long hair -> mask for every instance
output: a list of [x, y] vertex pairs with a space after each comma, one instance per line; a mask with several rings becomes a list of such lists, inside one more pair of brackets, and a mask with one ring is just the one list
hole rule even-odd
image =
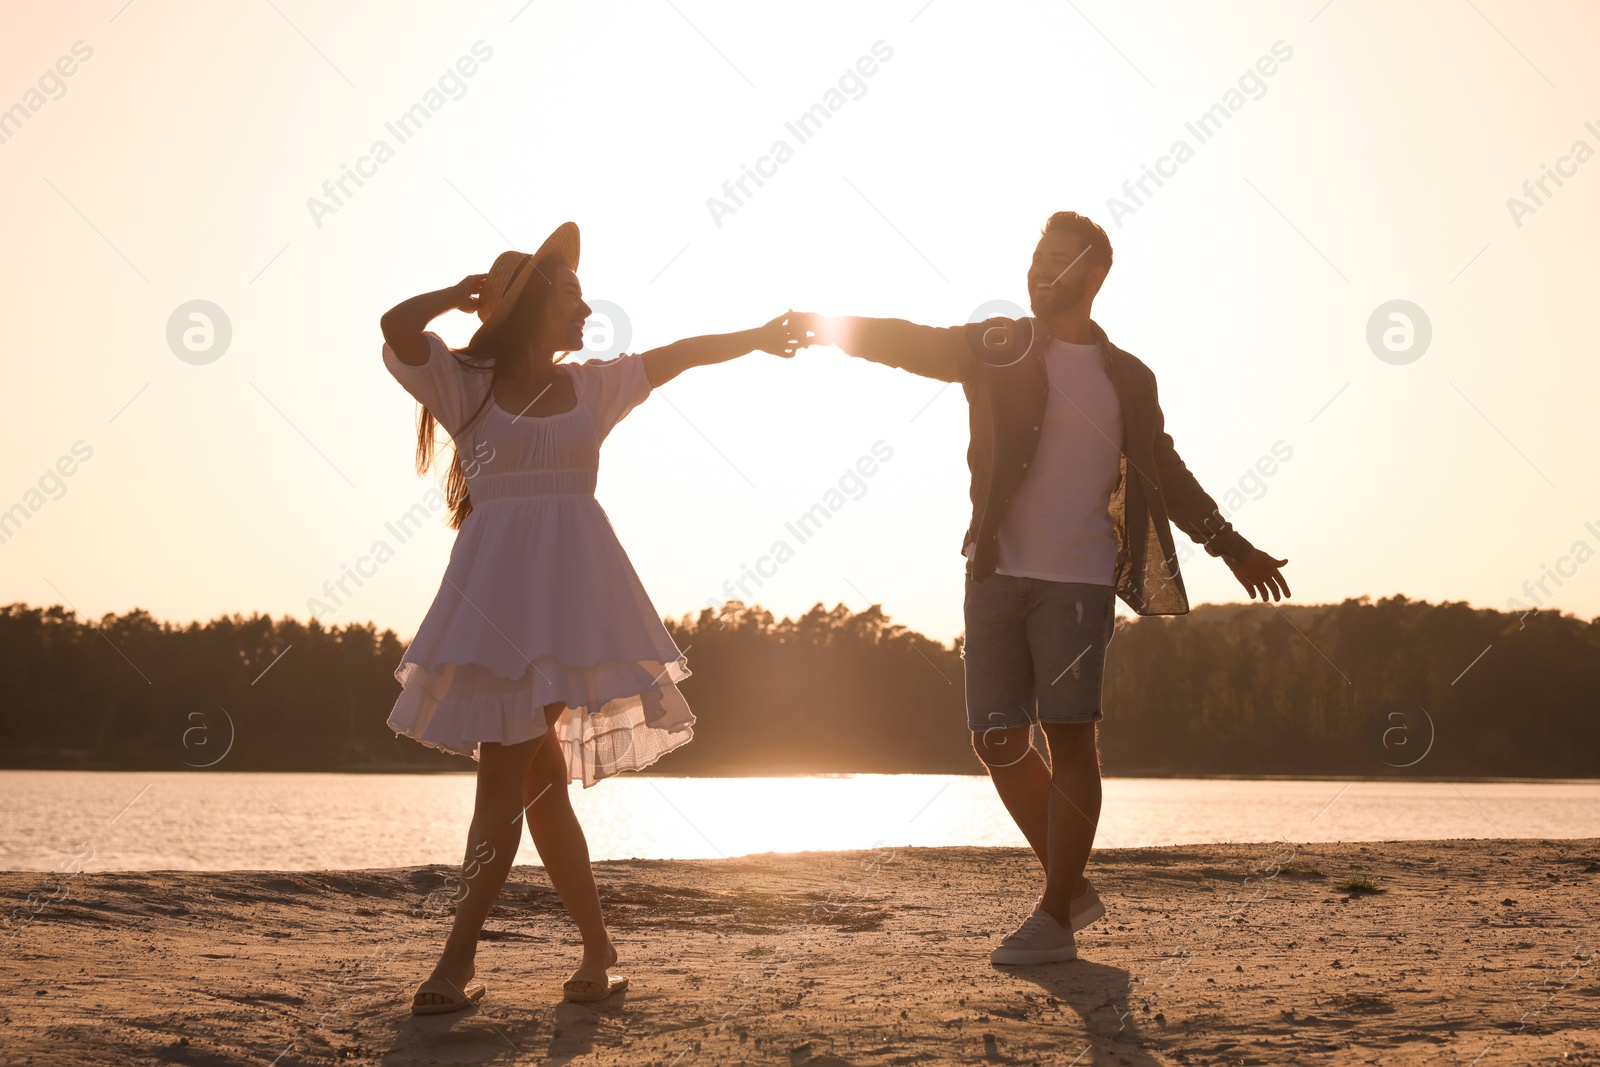
[[[527, 282], [509, 316], [494, 328], [480, 327], [463, 349], [449, 351], [470, 373], [489, 374], [489, 385], [481, 402], [451, 442], [451, 460], [446, 479], [445, 499], [450, 510], [449, 529], [458, 529], [472, 510], [468, 475], [462, 461], [458, 440], [466, 438], [470, 429], [484, 416], [493, 400], [493, 383], [501, 377], [504, 369], [524, 348], [527, 339], [540, 323], [554, 289], [546, 268], [561, 263], [560, 258], [552, 255], [534, 264], [534, 274]], [[418, 475], [426, 474], [436, 460], [438, 419], [426, 406], [419, 404], [415, 461]]]

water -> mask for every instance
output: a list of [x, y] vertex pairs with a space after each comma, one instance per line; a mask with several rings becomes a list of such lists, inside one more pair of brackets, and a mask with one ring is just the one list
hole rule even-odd
[[[293, 774], [0, 771], [0, 868], [16, 870], [106, 870], [347, 869], [461, 862], [474, 798], [471, 774]], [[876, 846], [1025, 845], [986, 778], [974, 776], [864, 775], [831, 777], [705, 779], [626, 776], [570, 792], [596, 858], [701, 858], [775, 851], [862, 849]], [[1452, 782], [1107, 778], [1097, 846], [1124, 847], [1208, 842], [1600, 837], [1600, 782]], [[525, 843], [519, 860], [537, 863], [532, 846]]]

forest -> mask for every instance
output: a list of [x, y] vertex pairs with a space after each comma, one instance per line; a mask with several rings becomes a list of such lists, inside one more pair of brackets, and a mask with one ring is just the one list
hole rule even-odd
[[[1320, 605], [1201, 605], [1188, 616], [1123, 619], [1109, 649], [1101, 746], [1105, 772], [1114, 775], [1286, 775], [1595, 777], [1600, 771], [1600, 623], [1549, 612], [1517, 614], [1395, 597]], [[471, 770], [475, 764], [395, 736], [384, 723], [399, 689], [392, 674], [406, 646], [391, 631], [256, 615], [182, 625], [157, 621], [141, 610], [89, 621], [62, 607], [0, 607], [0, 765], [8, 768], [323, 771]], [[666, 623], [694, 674], [681, 687], [696, 715], [695, 740], [657, 763], [654, 773], [709, 776], [838, 773], [981, 773], [965, 726], [961, 651], [895, 624], [877, 605], [861, 612], [818, 604], [799, 618], [777, 618], [758, 606], [734, 603]]]

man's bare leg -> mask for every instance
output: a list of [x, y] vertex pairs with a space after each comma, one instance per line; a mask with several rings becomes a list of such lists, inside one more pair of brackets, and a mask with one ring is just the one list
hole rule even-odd
[[[1031, 742], [1031, 727], [990, 728], [973, 734], [974, 749], [985, 764], [1002, 802], [1024, 835], [1048, 876], [1052, 819], [1056, 817], [1052, 808], [1052, 770]], [[1088, 883], [1082, 874], [1088, 853], [1086, 848], [1072, 896], [1080, 895]], [[1099, 797], [1098, 763], [1095, 764], [1094, 815], [1098, 819]], [[1081, 823], [1082, 819], [1073, 812], [1073, 818]]]
[[1101, 809], [1102, 791], [1097, 742], [1097, 723], [1047, 723], [1043, 725], [1051, 757], [1051, 773], [1048, 791], [1048, 854], [1046, 887], [1040, 905], [1063, 925], [1069, 924], [1071, 898], [1083, 892], [1084, 873], [1093, 845]]

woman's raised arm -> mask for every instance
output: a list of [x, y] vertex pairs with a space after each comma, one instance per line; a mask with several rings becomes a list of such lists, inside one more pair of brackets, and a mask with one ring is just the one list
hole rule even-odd
[[477, 312], [478, 297], [487, 274], [468, 275], [454, 286], [409, 298], [387, 311], [379, 321], [385, 341], [402, 363], [419, 367], [427, 362], [430, 350], [422, 332], [432, 320], [447, 311], [454, 309], [470, 313]]

